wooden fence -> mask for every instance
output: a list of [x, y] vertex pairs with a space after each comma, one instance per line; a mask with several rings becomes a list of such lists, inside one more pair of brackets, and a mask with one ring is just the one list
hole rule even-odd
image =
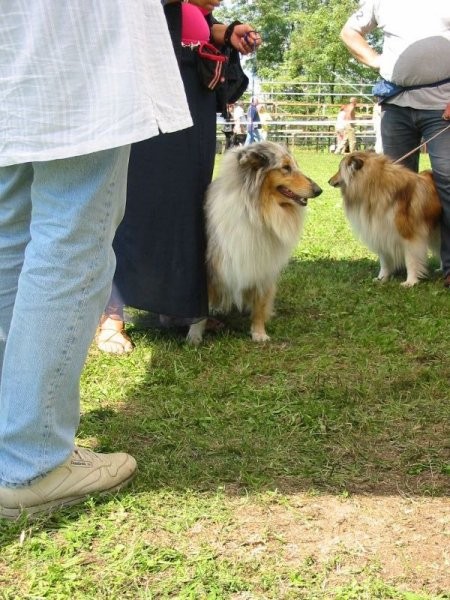
[[[267, 123], [267, 139], [277, 141], [318, 151], [331, 151], [336, 143], [335, 126], [337, 114], [342, 104], [348, 103], [351, 96], [358, 98], [358, 103], [354, 125], [356, 131], [357, 145], [358, 149], [373, 149], [375, 142], [375, 134], [373, 118], [374, 99], [371, 94], [372, 84], [344, 82], [281, 82], [259, 81], [257, 87], [252, 84], [241, 100], [243, 108], [247, 109], [253, 95], [257, 96], [259, 103], [264, 104], [270, 119]], [[223, 151], [225, 138], [223, 131], [223, 123], [219, 118], [217, 127], [218, 151]]]

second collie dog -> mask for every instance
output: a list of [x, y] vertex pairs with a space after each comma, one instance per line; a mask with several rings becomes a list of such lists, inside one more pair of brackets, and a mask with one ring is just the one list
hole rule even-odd
[[385, 156], [368, 152], [355, 152], [344, 157], [341, 162], [338, 171], [329, 181], [330, 185], [340, 188], [343, 199], [345, 213], [355, 233], [368, 248], [379, 256], [380, 269], [377, 279], [385, 282], [397, 271], [406, 267], [407, 278], [401, 285], [408, 287], [415, 285], [427, 272], [427, 258], [429, 249], [438, 257], [440, 243], [439, 222], [442, 209], [431, 172], [425, 171], [418, 174], [400, 165], [394, 163]]
[[[287, 149], [279, 144], [267, 141], [229, 150], [223, 157], [220, 176], [215, 179], [208, 188], [205, 205], [207, 240], [208, 293], [211, 308], [228, 313], [234, 304], [239, 310], [249, 309], [251, 314], [251, 335], [254, 342], [268, 341], [265, 325], [272, 311], [278, 276], [290, 257], [299, 240], [303, 225], [307, 200], [321, 194], [321, 188], [309, 178], [301, 173], [294, 159]], [[206, 323], [205, 319], [191, 326], [187, 338], [190, 343], [197, 344], [201, 342]]]

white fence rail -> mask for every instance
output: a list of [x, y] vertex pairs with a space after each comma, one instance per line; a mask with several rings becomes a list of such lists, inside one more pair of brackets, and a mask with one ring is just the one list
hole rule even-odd
[[[336, 82], [294, 82], [258, 81], [256, 87], [252, 81], [242, 100], [244, 110], [249, 105], [252, 94], [257, 95], [259, 102], [264, 104], [271, 120], [266, 123], [267, 139], [321, 151], [331, 151], [336, 142], [335, 123], [337, 114], [341, 105], [348, 102], [350, 97], [356, 96], [358, 103], [354, 124], [358, 149], [373, 149], [375, 142], [374, 124], [372, 118], [375, 103], [371, 92], [373, 83], [355, 83], [344, 81], [338, 77]], [[217, 126], [218, 152], [225, 146], [225, 135], [223, 131], [223, 123], [219, 118]]]
[[[336, 143], [335, 121], [327, 119], [306, 119], [304, 120], [274, 120], [266, 122], [267, 136], [268, 140], [285, 143], [291, 146], [298, 146], [317, 151], [332, 151]], [[360, 119], [353, 122], [355, 130], [358, 149], [373, 149], [375, 145], [375, 132], [372, 119]], [[223, 130], [224, 122], [218, 121], [217, 130], [217, 151], [222, 152], [225, 147], [225, 134]], [[243, 143], [246, 135], [242, 134], [235, 142]]]

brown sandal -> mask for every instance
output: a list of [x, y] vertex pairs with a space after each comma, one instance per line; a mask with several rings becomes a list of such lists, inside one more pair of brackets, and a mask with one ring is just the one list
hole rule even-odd
[[100, 326], [97, 331], [95, 338], [95, 342], [100, 351], [107, 353], [120, 355], [132, 352], [134, 347], [130, 337], [126, 333], [123, 329], [119, 330], [111, 328], [103, 328]]

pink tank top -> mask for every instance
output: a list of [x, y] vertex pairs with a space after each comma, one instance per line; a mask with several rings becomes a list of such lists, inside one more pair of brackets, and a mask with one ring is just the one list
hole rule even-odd
[[209, 12], [194, 5], [187, 3], [182, 3], [181, 7], [182, 11], [182, 42], [186, 44], [209, 41], [210, 35], [209, 25], [203, 16]]

